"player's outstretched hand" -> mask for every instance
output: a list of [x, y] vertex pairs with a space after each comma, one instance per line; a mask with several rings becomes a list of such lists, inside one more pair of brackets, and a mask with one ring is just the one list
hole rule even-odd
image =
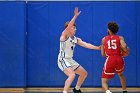
[[82, 12], [80, 11], [78, 11], [78, 7], [75, 7], [74, 14], [76, 17], [80, 15], [79, 14]]

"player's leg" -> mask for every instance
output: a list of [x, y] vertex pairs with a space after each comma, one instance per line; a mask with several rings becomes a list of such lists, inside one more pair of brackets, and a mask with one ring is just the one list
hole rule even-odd
[[80, 88], [82, 84], [87, 76], [88, 73], [87, 72], [83, 67], [78, 64], [75, 60], [71, 59], [69, 61], [72, 67], [72, 68], [75, 72], [75, 73], [79, 75], [77, 83], [74, 89], [73, 90], [74, 93], [81, 93], [81, 92]]
[[121, 73], [118, 73], [118, 77], [119, 76], [122, 87], [123, 93], [127, 93], [126, 88], [126, 80], [124, 75], [122, 71]]
[[114, 76], [115, 72], [114, 74], [115, 68], [115, 63], [114, 65], [115, 60], [114, 57], [110, 56], [108, 58], [107, 56], [106, 62], [105, 60], [104, 67], [102, 73], [102, 87], [106, 92], [107, 93], [113, 93], [109, 90], [108, 81], [113, 78], [114, 78]]
[[88, 74], [86, 70], [81, 66], [79, 66], [75, 71], [75, 73], [79, 75], [77, 83], [75, 89], [78, 90], [79, 90], [81, 86], [86, 78]]
[[109, 79], [106, 78], [102, 78], [102, 87], [106, 92], [107, 93], [113, 93], [109, 90], [108, 83]]
[[64, 72], [68, 77], [65, 82], [63, 93], [67, 93], [68, 90], [71, 84], [75, 77], [75, 73], [71, 67], [67, 68], [64, 70]]
[[116, 71], [118, 74], [122, 87], [123, 93], [127, 93], [126, 88], [126, 80], [124, 74], [123, 75], [124, 69], [124, 61], [122, 57], [121, 56], [117, 58], [118, 60], [117, 64], [118, 62], [117, 66]]
[[69, 60], [63, 58], [59, 58], [58, 61], [58, 66], [68, 77], [65, 82], [64, 87], [63, 93], [67, 93], [68, 90], [71, 84], [75, 77], [75, 72], [74, 72], [72, 67], [69, 61]]
[[81, 92], [80, 88], [82, 84], [87, 76], [88, 73], [87, 72], [82, 66], [79, 66], [75, 71], [75, 73], [79, 75], [77, 83], [74, 89], [73, 90], [74, 93], [81, 93]]

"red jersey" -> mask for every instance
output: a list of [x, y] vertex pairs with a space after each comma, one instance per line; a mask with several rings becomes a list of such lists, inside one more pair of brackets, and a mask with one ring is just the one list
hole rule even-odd
[[117, 55], [121, 55], [121, 48], [120, 39], [118, 35], [109, 35], [105, 37], [104, 40], [104, 47], [106, 55], [109, 56]]

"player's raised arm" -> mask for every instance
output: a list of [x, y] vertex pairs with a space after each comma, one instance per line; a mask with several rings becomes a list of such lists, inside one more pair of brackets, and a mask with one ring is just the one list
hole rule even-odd
[[70, 22], [69, 21], [68, 25], [62, 33], [62, 35], [68, 35], [70, 30], [71, 30], [74, 24], [76, 19], [79, 15], [79, 14], [82, 12], [78, 10], [78, 7], [76, 7], [74, 11], [74, 15]]
[[83, 47], [90, 49], [100, 50], [100, 46], [95, 46], [89, 43], [82, 41], [79, 37], [78, 40], [77, 44]]

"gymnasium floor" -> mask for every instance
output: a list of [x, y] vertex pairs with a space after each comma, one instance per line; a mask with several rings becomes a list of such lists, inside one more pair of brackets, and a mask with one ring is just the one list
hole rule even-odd
[[[62, 93], [63, 88], [25, 88], [27, 89], [19, 88], [0, 88], [0, 93]], [[82, 93], [106, 93], [104, 92], [103, 92], [101, 88], [82, 88], [81, 87]], [[140, 93], [140, 88], [139, 87], [137, 88], [127, 88], [128, 92], [129, 93]], [[113, 92], [111, 93], [122, 93], [121, 90], [121, 88], [111, 88], [109, 89]], [[72, 88], [70, 88], [68, 92], [69, 93], [73, 93], [72, 90]]]

